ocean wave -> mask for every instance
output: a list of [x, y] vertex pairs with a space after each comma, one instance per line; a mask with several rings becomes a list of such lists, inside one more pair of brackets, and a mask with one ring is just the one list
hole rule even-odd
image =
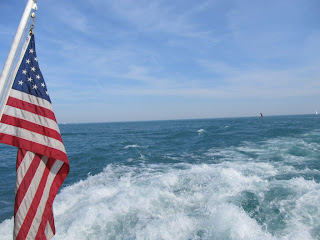
[[[65, 188], [58, 194], [54, 203], [54, 211], [56, 226], [56, 239], [156, 239], [193, 239], [254, 240], [317, 239], [320, 219], [320, 186], [317, 182], [299, 177], [288, 180], [278, 180], [274, 178], [282, 168], [268, 163], [246, 162], [224, 162], [217, 164], [201, 164], [197, 165], [181, 164], [166, 166], [147, 164], [135, 166], [108, 165], [101, 174], [94, 175]], [[10, 236], [12, 229], [12, 220], [6, 220], [0, 224], [0, 236]]]
[[[293, 135], [291, 131], [282, 131], [280, 135], [275, 134], [263, 136], [260, 127], [254, 135], [251, 131], [245, 131], [234, 123], [225, 123], [214, 126], [200, 124], [195, 127], [193, 121], [186, 127], [172, 130], [164, 133], [160, 127], [152, 135], [148, 130], [146, 135], [138, 137], [134, 131], [132, 136], [127, 136], [120, 142], [116, 141], [111, 145], [106, 145], [107, 141], [96, 141], [104, 144], [100, 146], [94, 146], [91, 157], [101, 164], [96, 172], [86, 166], [80, 170], [94, 173], [74, 178], [81, 180], [63, 188], [57, 196], [53, 207], [57, 232], [54, 239], [82, 240], [87, 239], [148, 239], [203, 240], [207, 239], [224, 240], [301, 240], [311, 240], [320, 239], [320, 186], [319, 155], [320, 145], [316, 135], [298, 129]], [[13, 220], [9, 219], [0, 223], [0, 239], [12, 239]], [[212, 134], [205, 134], [200, 138], [196, 133], [203, 128]], [[102, 151], [104, 147], [115, 150], [111, 153]], [[232, 124], [232, 128], [223, 130], [227, 124]], [[83, 162], [78, 164], [88, 164], [85, 156]], [[90, 152], [83, 151], [83, 156]]]

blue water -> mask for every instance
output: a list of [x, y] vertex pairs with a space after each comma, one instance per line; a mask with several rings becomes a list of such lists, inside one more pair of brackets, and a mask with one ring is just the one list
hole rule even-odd
[[[320, 239], [320, 117], [313, 115], [295, 116], [165, 121], [113, 123], [77, 124], [65, 124], [60, 127], [70, 161], [71, 170], [54, 203], [55, 220], [57, 233], [54, 239], [131, 239], [219, 239], [223, 240], [296, 239]], [[0, 239], [11, 239], [14, 193], [16, 148], [0, 145], [0, 152]]]

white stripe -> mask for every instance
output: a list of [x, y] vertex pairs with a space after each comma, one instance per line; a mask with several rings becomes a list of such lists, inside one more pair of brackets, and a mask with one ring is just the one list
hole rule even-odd
[[52, 111], [53, 111], [52, 106], [50, 102], [42, 98], [37, 97], [20, 91], [13, 89], [11, 89], [10, 96], [21, 100], [26, 102], [34, 104], [39, 106], [42, 107], [46, 108]]
[[56, 160], [51, 169], [48, 177], [42, 197], [35, 216], [31, 225], [31, 227], [28, 233], [27, 239], [35, 239], [39, 226], [41, 222], [44, 211], [48, 200], [51, 187], [51, 186], [56, 175], [62, 166], [63, 162], [59, 160]]
[[17, 192], [18, 189], [27, 171], [28, 171], [29, 167], [33, 160], [35, 155], [33, 152], [27, 151], [27, 152], [24, 157], [17, 170], [16, 175], [16, 187], [15, 191]]
[[45, 235], [47, 240], [52, 238], [54, 235], [54, 234], [51, 228], [49, 221], [48, 221], [46, 225], [45, 231]]
[[27, 111], [17, 108], [9, 106], [6, 106], [4, 113], [4, 114], [24, 120], [52, 129], [60, 133], [59, 128], [56, 122], [56, 121], [53, 120]]
[[63, 143], [60, 141], [50, 137], [27, 130], [17, 127], [2, 123], [1, 125], [0, 123], [0, 133], [2, 133], [13, 136], [17, 137], [30, 141], [46, 146], [59, 150], [65, 153], [66, 153], [66, 151]]
[[19, 232], [25, 218], [31, 205], [39, 185], [42, 178], [43, 173], [46, 167], [46, 162], [47, 164], [48, 157], [44, 156], [43, 157], [38, 167], [26, 193], [17, 211], [14, 221], [15, 221], [14, 228], [14, 237], [15, 239]]

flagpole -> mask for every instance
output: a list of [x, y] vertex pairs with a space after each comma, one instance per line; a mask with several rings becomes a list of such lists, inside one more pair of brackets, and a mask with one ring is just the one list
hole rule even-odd
[[20, 65], [26, 50], [30, 41], [30, 38], [33, 33], [30, 31], [22, 49], [19, 59], [17, 63], [14, 71], [12, 75], [8, 86], [9, 90], [7, 92], [6, 90], [5, 96], [3, 99], [3, 103], [0, 107], [0, 120], [1, 120], [4, 110], [6, 103], [9, 97], [11, 87], [12, 87], [14, 81], [18, 71]]
[[[30, 16], [31, 10], [36, 10], [37, 8], [37, 3], [36, 5], [37, 0], [28, 0], [28, 2], [26, 6], [15, 36], [13, 41], [8, 55], [2, 71], [1, 73], [0, 80], [0, 96], [3, 96], [3, 92], [5, 91], [5, 87], [7, 80], [9, 77], [12, 70], [14, 64], [14, 60], [16, 57], [18, 49], [19, 46], [23, 37], [24, 30], [26, 29], [28, 21]], [[2, 100], [3, 99], [0, 99], [0, 105]]]

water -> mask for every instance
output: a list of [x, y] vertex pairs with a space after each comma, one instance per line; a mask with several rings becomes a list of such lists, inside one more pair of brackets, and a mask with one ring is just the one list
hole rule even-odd
[[[305, 115], [299, 116], [268, 117], [144, 122], [84, 124], [66, 124], [60, 126], [71, 165], [71, 171], [54, 203], [54, 211], [57, 234], [53, 239], [124, 239], [128, 240], [141, 239], [178, 239], [265, 240], [320, 239], [320, 118], [316, 116]], [[16, 148], [0, 145], [0, 206], [0, 239], [11, 239], [14, 186]]]

